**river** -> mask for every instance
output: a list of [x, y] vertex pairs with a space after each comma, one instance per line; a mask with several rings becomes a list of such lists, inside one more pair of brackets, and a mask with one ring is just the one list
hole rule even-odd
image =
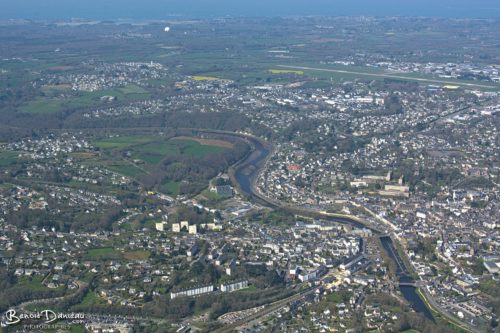
[[[288, 208], [281, 206], [269, 200], [266, 200], [254, 192], [254, 182], [260, 171], [264, 166], [267, 158], [272, 150], [260, 140], [250, 137], [245, 138], [253, 145], [254, 149], [248, 157], [243, 161], [239, 163], [235, 170], [234, 176], [238, 184], [241, 191], [252, 200], [270, 207], [275, 208], [279, 207], [297, 213], [297, 209]], [[427, 318], [434, 321], [434, 318], [431, 312], [419, 296], [416, 287], [410, 286], [399, 286], [400, 290], [405, 299], [409, 302], [414, 310], [422, 314]], [[398, 254], [394, 249], [394, 244], [389, 236], [381, 237], [382, 244], [389, 254], [390, 258], [396, 263], [398, 277], [400, 282], [414, 282], [411, 277]], [[346, 218], [327, 216], [316, 213], [317, 216], [321, 215], [322, 219], [353, 225], [358, 228], [367, 228], [362, 223]], [[301, 214], [307, 215], [307, 213], [301, 212]]]
[[368, 228], [375, 232], [375, 230], [357, 221], [348, 218], [333, 216], [329, 216], [310, 210], [283, 206], [278, 203], [258, 195], [254, 190], [254, 185], [255, 179], [258, 175], [260, 170], [264, 167], [266, 161], [272, 149], [270, 148], [260, 141], [252, 137], [248, 137], [247, 140], [253, 145], [254, 149], [250, 155], [243, 161], [239, 163], [235, 170], [234, 176], [238, 184], [240, 189], [247, 197], [253, 201], [264, 205], [271, 208], [280, 208], [299, 215], [315, 218], [320, 218], [324, 220], [328, 220], [333, 222], [352, 225], [357, 228]]
[[[413, 283], [415, 282], [407, 270], [401, 258], [394, 247], [392, 239], [388, 236], [379, 237], [384, 248], [388, 253], [390, 258], [395, 262], [396, 266], [396, 272], [399, 282], [406, 283]], [[420, 297], [417, 292], [417, 288], [413, 286], [399, 286], [399, 288], [404, 297], [411, 305], [414, 310], [422, 314], [430, 320], [434, 321], [434, 317], [429, 309]]]
[[235, 178], [239, 185], [241, 191], [247, 196], [255, 198], [253, 187], [253, 183], [258, 174], [259, 170], [264, 166], [266, 160], [269, 155], [271, 150], [258, 140], [250, 137], [246, 139], [253, 145], [254, 149], [250, 155], [242, 162], [238, 166], [235, 172]]

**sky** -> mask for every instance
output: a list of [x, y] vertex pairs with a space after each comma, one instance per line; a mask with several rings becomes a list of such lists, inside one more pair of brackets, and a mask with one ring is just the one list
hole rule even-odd
[[500, 0], [0, 0], [0, 19], [16, 19], [59, 20], [77, 18], [105, 20], [128, 19], [170, 19], [174, 16], [191, 17], [254, 16], [290, 16], [313, 15], [350, 16], [422, 16], [472, 18], [500, 18]]

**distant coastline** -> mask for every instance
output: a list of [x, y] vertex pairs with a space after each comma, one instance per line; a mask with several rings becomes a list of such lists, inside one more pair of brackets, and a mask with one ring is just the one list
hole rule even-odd
[[236, 1], [232, 0], [171, 0], [167, 1], [147, 0], [142, 1], [130, 0], [111, 0], [105, 1], [89, 0], [84, 2], [72, 0], [3, 0], [0, 20], [17, 19], [42, 20], [65, 20], [78, 17], [86, 19], [99, 20], [118, 20], [124, 18], [138, 20], [150, 19], [195, 18], [209, 18], [229, 16], [262, 16], [266, 17], [287, 16], [398, 16], [461, 18], [500, 18], [500, 3], [495, 0], [441, 0], [437, 1], [425, 0], [316, 0], [312, 1], [300, 0], [274, 0], [270, 1], [258, 0], [251, 1], [247, 0]]

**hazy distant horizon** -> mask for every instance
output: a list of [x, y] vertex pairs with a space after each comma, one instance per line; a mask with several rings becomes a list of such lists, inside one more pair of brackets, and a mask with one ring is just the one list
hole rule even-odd
[[3, 0], [0, 13], [0, 19], [61, 20], [75, 18], [103, 20], [130, 19], [165, 19], [174, 16], [202, 18], [228, 16], [288, 16], [315, 15], [338, 16], [419, 16], [469, 18], [500, 18], [500, 1], [496, 0], [309, 0], [193, 0], [170, 0], [166, 1], [154, 0], [88, 0], [84, 1], [66, 0]]

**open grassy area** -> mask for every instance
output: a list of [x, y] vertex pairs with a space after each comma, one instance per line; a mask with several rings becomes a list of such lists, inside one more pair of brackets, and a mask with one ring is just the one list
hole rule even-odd
[[216, 146], [207, 145], [203, 145], [194, 140], [176, 139], [172, 142], [180, 142], [182, 146], [179, 146], [179, 150], [180, 154], [185, 154], [190, 155], [196, 157], [203, 157], [211, 153], [216, 153], [220, 152], [224, 150], [224, 148]]
[[142, 161], [147, 164], [156, 164], [160, 163], [164, 156], [158, 154], [142, 153], [137, 153], [139, 154], [134, 154], [134, 159], [137, 159]]
[[84, 326], [76, 325], [72, 326], [71, 326], [69, 330], [70, 333], [84, 333], [86, 332]]
[[201, 193], [201, 195], [205, 197], [209, 200], [214, 202], [219, 200], [220, 198], [216, 193], [211, 191], [208, 188]]
[[9, 165], [15, 164], [18, 159], [18, 154], [14, 152], [8, 151], [0, 151], [0, 167], [11, 166]]
[[36, 276], [32, 277], [23, 277], [19, 278], [19, 280], [17, 286], [18, 287], [25, 289], [29, 289], [35, 291], [42, 291], [49, 290], [49, 288], [48, 288], [42, 284], [43, 278], [42, 276]]
[[40, 98], [29, 102], [25, 104], [20, 107], [20, 111], [30, 113], [47, 113], [59, 111], [63, 108], [63, 100], [58, 98], [54, 99]]
[[177, 153], [177, 148], [174, 143], [173, 145], [171, 142], [166, 142], [162, 141], [164, 142], [155, 142], [146, 144], [139, 147], [138, 148], [141, 152], [155, 154], [168, 155]]
[[179, 183], [173, 181], [169, 181], [163, 184], [162, 184], [160, 188], [161, 192], [172, 195], [178, 195], [180, 190], [179, 185], [180, 187]]
[[126, 95], [135, 94], [148, 94], [148, 91], [143, 88], [139, 86], [135, 85], [131, 84], [133, 85], [127, 85], [116, 90]]
[[88, 259], [93, 260], [114, 259], [120, 257], [121, 253], [117, 250], [111, 247], [102, 247], [104, 248], [99, 248], [89, 249], [86, 254], [85, 257]]
[[116, 149], [116, 148], [120, 149], [129, 147], [134, 145], [147, 143], [153, 141], [158, 138], [150, 136], [117, 136], [115, 137], [109, 138], [96, 141], [93, 142], [93, 145], [101, 149]]
[[179, 139], [163, 140], [149, 136], [124, 136], [111, 138], [96, 141], [92, 144], [101, 149], [121, 149], [130, 148], [131, 150], [133, 159], [141, 160], [147, 164], [158, 164], [165, 156], [186, 155], [202, 158], [210, 153], [222, 152], [225, 148], [223, 147], [201, 143], [195, 139]]
[[298, 70], [290, 70], [274, 69], [270, 69], [269, 72], [273, 74], [290, 74], [303, 75], [304, 73], [304, 71]]
[[[198, 138], [184, 137], [180, 137], [170, 138], [147, 135], [138, 135], [134, 136], [119, 136], [108, 138], [100, 139], [93, 142], [94, 146], [99, 148], [102, 152], [100, 156], [79, 156], [86, 159], [86, 164], [93, 165], [98, 165], [120, 174], [141, 182], [144, 176], [157, 171], [157, 167], [164, 159], [169, 158], [171, 159], [169, 163], [179, 163], [180, 167], [184, 162], [186, 157], [191, 157], [197, 159], [202, 159], [210, 154], [223, 152], [233, 146], [230, 142], [219, 140], [207, 140]], [[166, 175], [164, 182], [159, 184], [157, 190], [169, 195], [175, 196], [180, 193], [180, 183], [173, 181]]]
[[106, 167], [112, 171], [131, 178], [135, 178], [146, 174], [144, 171], [139, 168], [133, 165], [122, 163], [124, 164], [116, 164], [106, 165]]
[[215, 77], [209, 76], [192, 76], [192, 79], [196, 81], [214, 81], [223, 80], [223, 79]]
[[222, 140], [214, 139], [208, 139], [200, 138], [185, 136], [178, 136], [171, 139], [176, 140], [190, 140], [195, 141], [203, 145], [207, 145], [226, 148], [233, 148], [234, 145], [230, 142]]
[[148, 164], [157, 164], [164, 158], [167, 156], [175, 156], [186, 155], [198, 158], [202, 158], [211, 153], [217, 153], [222, 152], [225, 148], [219, 146], [203, 144], [195, 140], [185, 139], [180, 140], [178, 139], [174, 139], [167, 141], [150, 143], [145, 145], [140, 145], [133, 147], [134, 152], [133, 157], [141, 160]]
[[95, 305], [106, 304], [106, 302], [96, 293], [92, 291], [89, 291], [85, 296], [80, 304], [83, 306], [91, 306]]
[[124, 253], [123, 257], [128, 260], [145, 260], [149, 258], [151, 254], [149, 251], [143, 250], [138, 250], [134, 251], [128, 251]]
[[43, 85], [40, 90], [46, 94], [55, 93], [60, 93], [64, 91], [70, 91], [71, 89], [71, 85], [69, 84], [58, 84], [56, 85]]
[[126, 85], [128, 86], [92, 92], [81, 92], [73, 96], [63, 98], [59, 96], [49, 97], [39, 97], [22, 105], [18, 109], [19, 111], [27, 113], [50, 113], [57, 112], [69, 109], [74, 109], [86, 107], [92, 107], [106, 104], [106, 102], [101, 100], [101, 97], [106, 96], [114, 96], [120, 101], [131, 101], [151, 98], [150, 97], [150, 93], [143, 88], [136, 85]]

